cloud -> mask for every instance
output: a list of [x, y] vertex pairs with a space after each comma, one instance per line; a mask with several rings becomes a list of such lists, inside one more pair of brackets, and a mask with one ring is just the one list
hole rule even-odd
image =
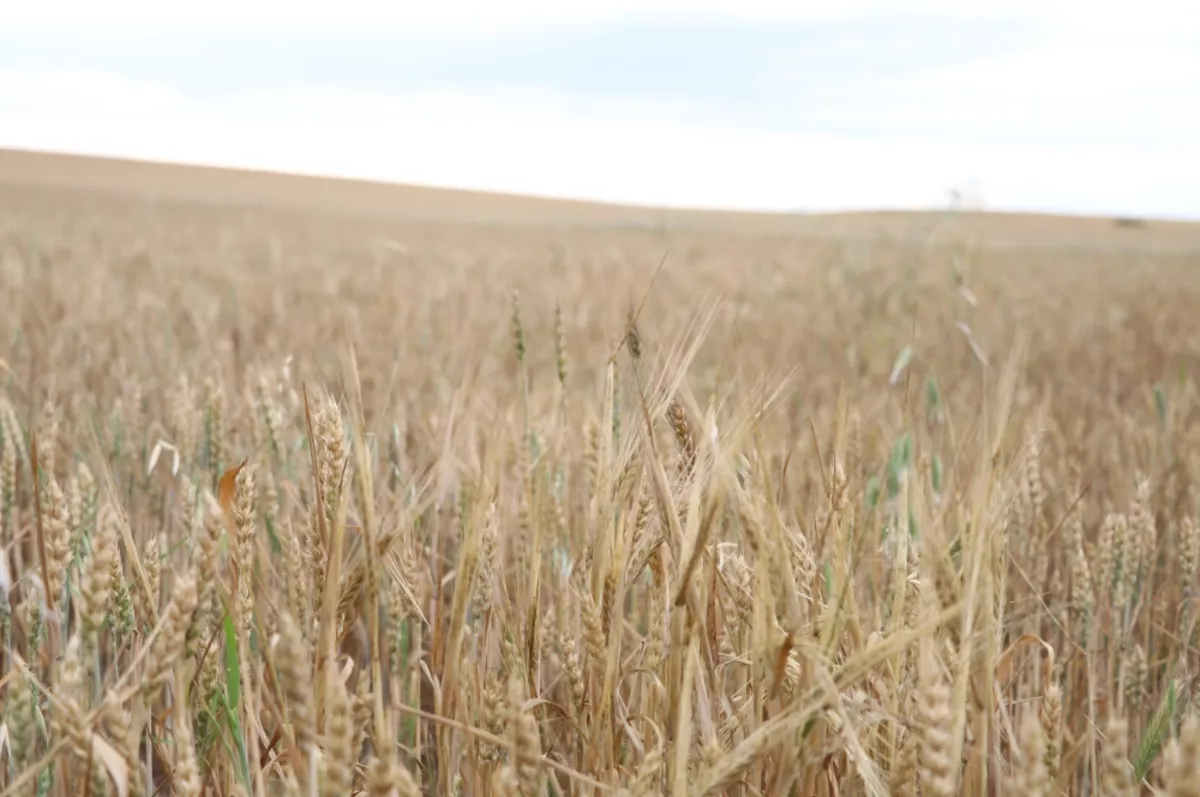
[[261, 0], [252, 4], [241, 0], [212, 0], [201, 5], [166, 4], [152, 0], [114, 0], [104, 5], [102, 13], [85, 0], [45, 0], [36, 4], [25, 4], [6, 13], [8, 24], [36, 26], [50, 24], [70, 28], [73, 21], [85, 28], [93, 26], [112, 28], [180, 26], [216, 28], [234, 22], [244, 26], [267, 24], [290, 30], [306, 28], [357, 27], [364, 23], [441, 30], [517, 28], [587, 25], [631, 17], [672, 17], [679, 19], [702, 16], [763, 22], [841, 19], [947, 17], [972, 18], [1008, 16], [1019, 13], [1062, 14], [1092, 10], [1092, 5], [1076, 0], [1065, 0], [1051, 8], [1030, 0], [989, 0], [966, 5], [956, 0], [915, 0], [900, 7], [885, 0], [581, 0], [567, 4], [553, 0], [510, 0], [502, 5], [482, 0], [445, 0], [439, 3], [378, 4], [372, 0]]
[[1063, 148], [1096, 145], [1142, 149], [1187, 147], [1200, 138], [1200, 51], [1160, 42], [1124, 42], [1121, 48], [1084, 40], [1040, 44], [1020, 51], [913, 70], [902, 74], [880, 75], [834, 82], [820, 99], [810, 101], [810, 122], [833, 130], [887, 129], [913, 135], [941, 135], [961, 140], [1036, 143]]
[[1200, 174], [1200, 55], [1188, 37], [1200, 24], [1169, 0], [1146, 3], [1137, 15], [1068, 0], [1047, 10], [1025, 1], [966, 4], [926, 0], [900, 6], [875, 0], [836, 3], [711, 0], [616, 0], [570, 4], [516, 0], [501, 7], [473, 0], [382, 6], [361, 0], [328, 3], [218, 0], [203, 7], [115, 0], [94, 20], [78, 1], [48, 0], [21, 6], [0, 34], [0, 144], [643, 203], [781, 209], [935, 205], [950, 187], [975, 178], [993, 207], [1084, 212], [1198, 215], [1190, 198]]

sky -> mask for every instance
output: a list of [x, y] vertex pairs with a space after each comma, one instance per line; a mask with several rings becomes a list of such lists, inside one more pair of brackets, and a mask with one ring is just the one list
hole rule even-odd
[[43, 0], [6, 10], [0, 33], [0, 146], [255, 168], [652, 205], [792, 211], [945, 207], [952, 188], [987, 209], [1200, 218], [1200, 15], [1176, 0], [1102, 2], [810, 0], [576, 0], [442, 0], [438, 2], [223, 0], [185, 5], [139, 0]]

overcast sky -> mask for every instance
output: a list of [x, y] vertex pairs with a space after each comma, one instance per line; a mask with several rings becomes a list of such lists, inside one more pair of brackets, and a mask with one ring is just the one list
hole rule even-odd
[[1200, 17], [1183, 2], [940, 2], [713, 0], [535, 0], [414, 2], [217, 0], [187, 7], [145, 0], [93, 2], [45, 0], [8, 8], [0, 33], [0, 145], [284, 170], [650, 204], [800, 210], [941, 206], [950, 188], [975, 185], [991, 208], [1200, 218]]

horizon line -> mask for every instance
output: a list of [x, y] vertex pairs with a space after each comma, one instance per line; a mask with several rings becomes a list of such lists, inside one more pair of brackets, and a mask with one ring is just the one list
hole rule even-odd
[[[92, 151], [44, 149], [16, 146], [0, 146], [0, 155], [98, 161], [131, 166], [175, 168], [192, 171], [264, 177], [323, 181], [351, 185], [406, 189], [501, 199], [529, 200], [551, 204], [590, 206], [597, 208], [689, 215], [773, 218], [777, 219], [872, 215], [931, 214], [1029, 217], [1051, 219], [1098, 220], [1132, 220], [1186, 225], [1200, 224], [1200, 220], [1184, 216], [1084, 213], [1061, 210], [1042, 210], [1023, 208], [989, 207], [985, 199], [980, 206], [955, 208], [951, 204], [902, 206], [861, 206], [819, 210], [691, 205], [671, 205], [607, 200], [584, 196], [557, 195], [477, 188], [467, 186], [414, 182], [328, 173], [277, 169], [268, 167], [137, 157]], [[0, 172], [0, 182], [7, 181], [6, 177]], [[946, 188], [948, 196], [954, 188]]]

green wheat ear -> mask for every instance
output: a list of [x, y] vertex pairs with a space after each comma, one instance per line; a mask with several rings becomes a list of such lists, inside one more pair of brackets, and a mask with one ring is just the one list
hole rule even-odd
[[926, 402], [927, 420], [930, 425], [935, 425], [940, 422], [942, 413], [942, 399], [940, 389], [937, 382], [931, 375], [926, 382]]
[[512, 294], [512, 309], [511, 322], [517, 362], [524, 365], [526, 353], [526, 345], [521, 316], [520, 293], [515, 289]]
[[565, 335], [561, 303], [556, 302], [555, 311], [555, 331], [556, 374], [560, 385], [565, 388], [567, 376], [567, 359]]
[[864, 494], [864, 504], [867, 509], [872, 510], [877, 508], [881, 492], [881, 487], [879, 477], [873, 474], [868, 477], [867, 485]]
[[1140, 742], [1134, 764], [1136, 781], [1142, 781], [1161, 752], [1163, 745], [1173, 726], [1176, 718], [1177, 696], [1177, 684], [1172, 681], [1147, 726]]
[[893, 444], [892, 453], [888, 463], [887, 478], [887, 486], [889, 499], [894, 500], [899, 496], [902, 481], [911, 461], [912, 449], [911, 437], [907, 433]]
[[1156, 408], [1160, 424], [1166, 427], [1168, 409], [1167, 404], [1167, 399], [1164, 387], [1160, 383], [1154, 386], [1154, 396]]

